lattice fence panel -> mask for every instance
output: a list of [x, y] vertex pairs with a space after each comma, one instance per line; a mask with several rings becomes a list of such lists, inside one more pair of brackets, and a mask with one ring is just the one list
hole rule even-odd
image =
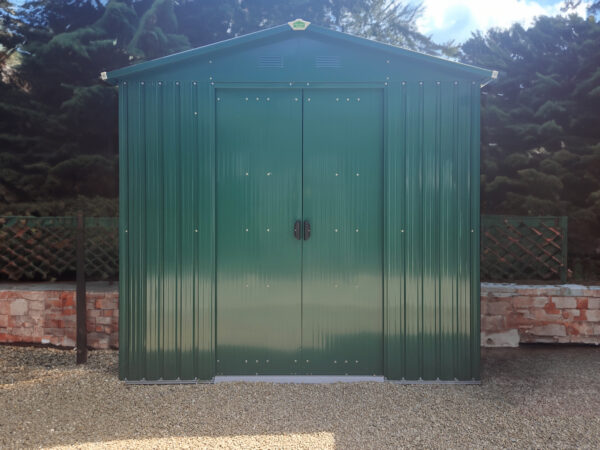
[[567, 279], [567, 217], [530, 217], [508, 216], [482, 216], [481, 223], [481, 238], [482, 242], [481, 255], [481, 280], [498, 281], [537, 280], [546, 280], [559, 279], [565, 283]]
[[[0, 279], [9, 280], [38, 280], [75, 279], [76, 257], [77, 217], [22, 217], [6, 216], [0, 218]], [[118, 279], [118, 218], [86, 218], [86, 278], [90, 280]]]

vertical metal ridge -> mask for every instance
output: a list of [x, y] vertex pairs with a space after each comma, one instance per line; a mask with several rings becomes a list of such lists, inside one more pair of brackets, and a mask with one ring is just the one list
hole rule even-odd
[[119, 88], [118, 96], [119, 104], [119, 225], [119, 339], [119, 377], [123, 379], [129, 377], [129, 359], [130, 355], [128, 346], [130, 341], [128, 338], [131, 328], [129, 321], [128, 304], [130, 300], [129, 289], [130, 280], [128, 274], [129, 269], [128, 252], [128, 237], [125, 231], [128, 226], [128, 141], [128, 106], [127, 83], [121, 82]]
[[459, 300], [458, 293], [459, 289], [458, 276], [459, 252], [458, 241], [457, 237], [458, 233], [458, 217], [457, 208], [459, 204], [458, 177], [458, 134], [459, 130], [458, 111], [458, 90], [457, 83], [455, 80], [452, 90], [452, 150], [453, 174], [452, 179], [453, 193], [453, 203], [452, 226], [454, 239], [452, 243], [453, 256], [452, 259], [453, 268], [452, 275], [453, 287], [452, 291], [453, 319], [452, 329], [453, 351], [453, 367], [452, 372], [454, 377], [456, 377], [458, 362], [458, 348], [459, 344], [458, 335], [459, 311]]
[[441, 372], [441, 281], [441, 253], [440, 249], [441, 237], [438, 229], [441, 223], [440, 216], [441, 218], [441, 184], [440, 180], [441, 174], [441, 130], [442, 118], [441, 107], [442, 95], [440, 82], [436, 82], [435, 93], [435, 173], [435, 213], [433, 221], [436, 225], [435, 233], [436, 249], [434, 258], [436, 262], [435, 266], [435, 370], [435, 374], [438, 379]]
[[470, 257], [471, 267], [470, 275], [471, 279], [471, 297], [470, 301], [471, 311], [471, 378], [480, 379], [480, 279], [479, 265], [480, 253], [480, 131], [480, 86], [476, 83], [472, 83], [471, 92], [471, 136], [470, 149], [471, 173], [470, 196], [470, 224], [473, 231], [471, 235], [471, 253]]
[[139, 193], [139, 199], [138, 204], [139, 210], [137, 219], [138, 223], [136, 228], [139, 235], [138, 239], [139, 249], [139, 283], [140, 323], [141, 321], [140, 334], [141, 366], [145, 375], [146, 371], [147, 351], [147, 341], [146, 337], [147, 329], [147, 303], [146, 296], [147, 292], [146, 288], [147, 278], [146, 252], [147, 242], [146, 237], [147, 225], [146, 190], [147, 190], [146, 179], [147, 142], [146, 127], [147, 114], [146, 107], [146, 84], [143, 82], [139, 84], [140, 94], [140, 127], [139, 131], [140, 149], [140, 153], [138, 161], [145, 161], [139, 164], [140, 172], [138, 187]]

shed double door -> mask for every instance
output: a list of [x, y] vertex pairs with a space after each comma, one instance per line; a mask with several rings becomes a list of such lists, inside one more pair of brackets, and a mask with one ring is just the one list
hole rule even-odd
[[220, 375], [261, 374], [320, 374], [379, 375], [383, 373], [383, 321], [382, 214], [383, 103], [381, 89], [247, 89], [237, 88], [216, 90], [217, 229], [216, 300], [216, 372]]

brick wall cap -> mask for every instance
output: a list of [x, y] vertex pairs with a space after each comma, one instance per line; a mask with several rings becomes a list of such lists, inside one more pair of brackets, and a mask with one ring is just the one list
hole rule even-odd
[[[4, 282], [0, 284], [0, 291], [76, 291], [76, 282], [38, 282], [16, 283]], [[101, 292], [118, 292], [119, 282], [97, 281], [95, 282], [86, 282], [86, 289], [88, 293]]]

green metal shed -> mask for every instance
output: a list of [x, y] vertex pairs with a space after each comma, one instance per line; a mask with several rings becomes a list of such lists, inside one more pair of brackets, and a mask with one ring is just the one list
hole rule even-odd
[[292, 380], [368, 379], [413, 382], [476, 382], [480, 378], [479, 243], [479, 179], [480, 87], [497, 73], [321, 28], [298, 19], [281, 26], [103, 74], [103, 78], [119, 86], [120, 189], [120, 377], [130, 382], [180, 382], [250, 378]]

